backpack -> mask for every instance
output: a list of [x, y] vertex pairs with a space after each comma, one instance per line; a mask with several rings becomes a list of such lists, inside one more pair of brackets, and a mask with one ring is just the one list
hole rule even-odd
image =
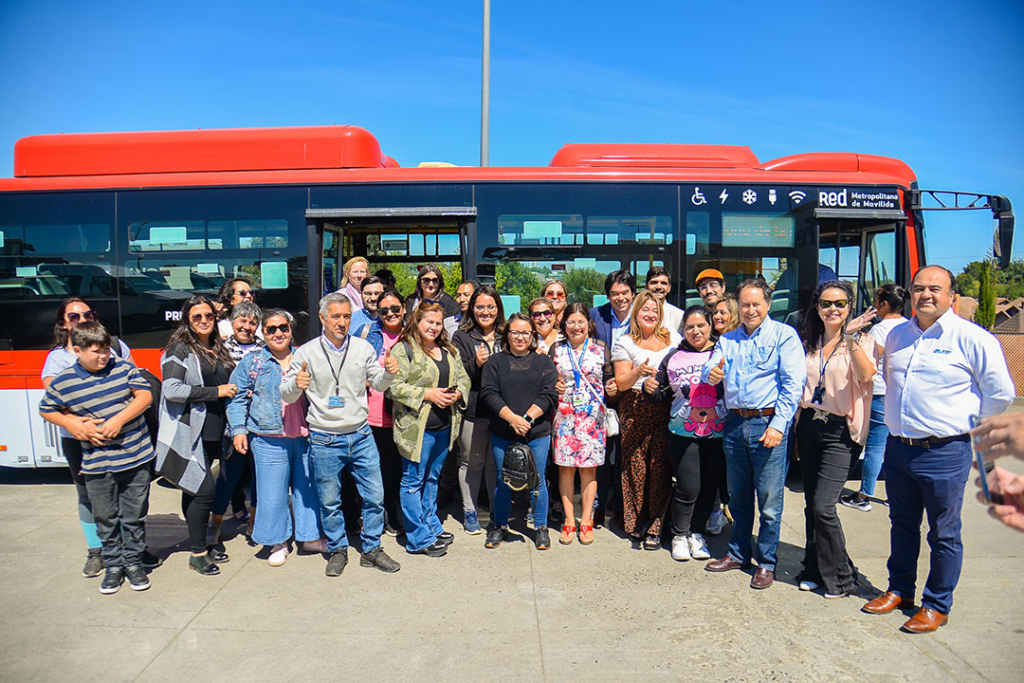
[[511, 443], [505, 450], [501, 476], [505, 484], [513, 491], [520, 491], [537, 487], [539, 483], [539, 475], [533, 453], [528, 444], [522, 443]]

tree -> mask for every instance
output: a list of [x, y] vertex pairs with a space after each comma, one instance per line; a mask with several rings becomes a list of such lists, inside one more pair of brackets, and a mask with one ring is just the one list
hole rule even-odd
[[603, 294], [605, 276], [593, 269], [585, 268], [575, 268], [565, 273], [561, 280], [565, 286], [568, 293], [568, 302], [582, 302], [589, 308], [593, 307], [593, 299], [595, 295]]
[[[989, 267], [990, 278], [995, 297], [1003, 297], [1014, 299], [1024, 296], [1024, 258], [1013, 259], [1006, 269], [999, 270]], [[956, 276], [957, 289], [961, 295], [970, 297], [979, 298], [984, 269], [987, 261], [991, 265], [991, 254], [985, 260], [973, 261], [964, 266], [963, 271]]]
[[542, 282], [533, 271], [521, 263], [512, 261], [499, 263], [496, 269], [496, 288], [501, 295], [520, 296], [521, 305], [525, 308], [531, 300], [540, 295]]
[[986, 260], [982, 266], [978, 297], [978, 307], [974, 315], [975, 322], [986, 329], [991, 329], [994, 324], [996, 312], [995, 307], [995, 292], [992, 272], [993, 270], [991, 261]]

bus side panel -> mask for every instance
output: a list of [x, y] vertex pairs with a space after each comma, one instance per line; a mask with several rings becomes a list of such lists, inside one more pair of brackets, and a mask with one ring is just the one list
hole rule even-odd
[[7, 426], [0, 437], [0, 466], [32, 468], [37, 467], [68, 466], [61, 451], [58, 427], [44, 421], [37, 410], [44, 393], [43, 389], [29, 389], [27, 378], [13, 377], [1, 377], [0, 382], [0, 415], [4, 415]]

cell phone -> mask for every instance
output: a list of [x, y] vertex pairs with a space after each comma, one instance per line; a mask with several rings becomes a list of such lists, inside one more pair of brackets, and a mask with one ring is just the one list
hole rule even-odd
[[453, 385], [448, 387], [444, 390], [448, 393], [453, 393], [459, 390], [457, 385]]
[[[994, 463], [985, 462], [983, 458], [983, 452], [978, 451], [975, 447], [975, 438], [971, 437], [971, 448], [980, 476], [980, 481], [982, 494], [984, 501], [988, 504], [992, 504], [993, 502], [990, 492], [986, 475], [994, 469]], [[976, 415], [970, 415], [969, 420], [972, 430], [980, 425], [980, 417]]]

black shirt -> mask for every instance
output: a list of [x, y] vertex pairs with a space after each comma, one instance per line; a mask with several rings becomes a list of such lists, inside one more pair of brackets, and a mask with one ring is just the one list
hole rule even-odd
[[[426, 429], [430, 431], [435, 431], [447, 429], [451, 426], [451, 415], [452, 407], [446, 408], [440, 408], [432, 403], [427, 422]], [[438, 381], [438, 387], [443, 389], [448, 387], [451, 373], [447, 354], [442, 350], [442, 359], [439, 361], [431, 358], [431, 360], [437, 367], [439, 376]]]
[[491, 414], [490, 429], [493, 434], [509, 440], [521, 440], [506, 420], [499, 416], [501, 409], [507, 407], [521, 417], [534, 404], [544, 412], [527, 434], [527, 439], [534, 439], [551, 434], [551, 415], [559, 400], [556, 390], [557, 371], [551, 358], [544, 354], [530, 352], [521, 357], [503, 353], [492, 355], [483, 367], [479, 400], [486, 404]]
[[[223, 397], [206, 404], [207, 410], [201, 438], [207, 441], [219, 441], [223, 438], [226, 421], [226, 401]], [[222, 362], [206, 353], [200, 353], [200, 367], [204, 386], [215, 388], [230, 381], [231, 368], [225, 366]]]

